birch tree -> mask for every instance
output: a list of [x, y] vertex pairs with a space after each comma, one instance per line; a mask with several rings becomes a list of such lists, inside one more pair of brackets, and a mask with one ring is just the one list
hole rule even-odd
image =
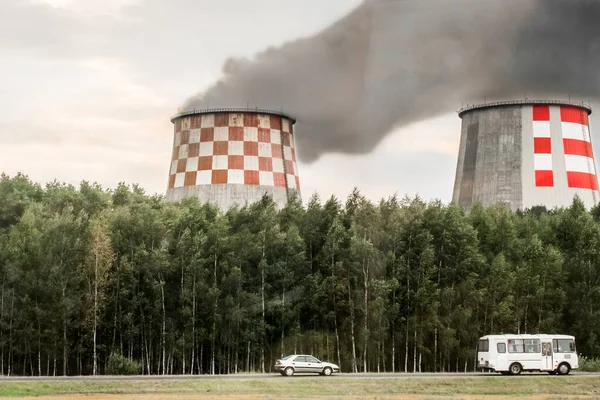
[[87, 293], [88, 313], [89, 322], [91, 325], [91, 329], [93, 352], [92, 360], [93, 364], [92, 375], [98, 375], [98, 356], [97, 352], [98, 344], [98, 329], [101, 324], [101, 312], [106, 300], [106, 295], [105, 290], [108, 277], [108, 273], [114, 259], [114, 256], [107, 227], [99, 221], [90, 228], [88, 249], [84, 271], [88, 289]]

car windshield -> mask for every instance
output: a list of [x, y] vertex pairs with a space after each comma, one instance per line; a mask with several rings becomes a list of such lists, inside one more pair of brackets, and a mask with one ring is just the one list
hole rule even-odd
[[293, 355], [291, 355], [284, 357], [280, 358], [280, 360], [287, 360], [293, 357]]

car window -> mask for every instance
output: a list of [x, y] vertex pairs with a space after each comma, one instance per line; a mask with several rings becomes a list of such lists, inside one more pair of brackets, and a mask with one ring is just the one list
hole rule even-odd
[[299, 356], [294, 359], [295, 362], [306, 362], [306, 357], [304, 356]]
[[313, 357], [309, 356], [310, 357], [306, 357], [308, 363], [309, 362], [314, 363], [318, 363], [319, 361], [319, 360]]

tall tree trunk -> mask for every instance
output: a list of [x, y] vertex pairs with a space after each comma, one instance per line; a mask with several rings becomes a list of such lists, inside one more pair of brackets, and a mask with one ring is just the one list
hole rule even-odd
[[[81, 369], [82, 371], [81, 364], [81, 351], [79, 345], [77, 348], [77, 358], [76, 362], [78, 375], [81, 375]], [[79, 329], [78, 332], [78, 339], [81, 340], [81, 329]]]
[[[409, 332], [410, 310], [410, 260], [407, 264], [407, 283], [406, 302], [407, 312], [406, 321], [405, 344], [405, 359], [404, 372], [407, 373], [408, 371], [409, 344]], [[410, 252], [412, 241], [412, 235], [409, 239], [409, 244], [408, 249]]]
[[[527, 327], [528, 313], [528, 306], [529, 301], [527, 300], [525, 307], [524, 316], [524, 334], [527, 334], [527, 330], [528, 326]], [[526, 299], [528, 299], [529, 298], [529, 294], [527, 292]]]
[[[337, 362], [341, 369], [341, 364], [340, 343], [338, 326], [337, 307], [336, 295], [335, 290], [332, 291], [333, 304], [334, 312], [334, 324], [336, 340]], [[334, 289], [335, 289], [335, 253], [333, 253], [331, 263], [332, 282], [334, 285]], [[294, 350], [296, 351], [296, 347]]]
[[354, 311], [354, 304], [352, 300], [352, 296], [350, 283], [349, 276], [348, 278], [348, 293], [349, 297], [350, 315], [351, 332], [352, 354], [352, 371], [357, 374], [358, 370], [357, 367], [356, 346], [355, 334]]
[[202, 375], [203, 373], [203, 360], [204, 348], [204, 344], [202, 341], [200, 344], [200, 354], [198, 358], [198, 366], [199, 374]]
[[414, 334], [413, 353], [413, 373], [417, 372], [417, 325], [415, 322], [414, 330]]
[[145, 355], [144, 346], [143, 334], [141, 334], [141, 375], [145, 375], [146, 373]]
[[282, 291], [282, 307], [281, 330], [281, 357], [285, 356], [285, 343], [284, 345], [285, 337], [285, 305], [286, 307], [285, 300], [286, 282], [287, 270], [286, 265], [287, 267], [287, 255], [283, 267]]
[[247, 372], [250, 372], [250, 361], [251, 347], [251, 343], [252, 342], [248, 341], [247, 346], [247, 367], [246, 365]]
[[[281, 349], [280, 353], [282, 358], [285, 354], [285, 344], [284, 346], [285, 334], [284, 332], [285, 328], [285, 324], [284, 320], [285, 316], [285, 283], [281, 286], [283, 286], [282, 291], [282, 313], [281, 334]], [[285, 273], [285, 266], [284, 268], [284, 275]]]
[[215, 344], [216, 332], [216, 314], [213, 320], [212, 330], [211, 345], [211, 357], [210, 370], [210, 374], [213, 375], [215, 374], [215, 358], [216, 348]]
[[337, 315], [334, 316], [335, 328], [336, 344], [337, 362], [341, 369], [341, 361], [340, 342], [338, 328], [338, 324]]
[[438, 255], [439, 259], [437, 271], [437, 287], [439, 291], [439, 297], [438, 302], [436, 306], [436, 317], [434, 332], [434, 365], [433, 372], [437, 372], [438, 368], [437, 366], [438, 362], [438, 328], [440, 316], [440, 306], [442, 303], [442, 290], [440, 289], [441, 281], [441, 272], [443, 265], [444, 244], [444, 240], [446, 232], [446, 227], [441, 234], [442, 244]]
[[165, 363], [166, 351], [166, 313], [165, 298], [164, 287], [165, 283], [161, 276], [160, 281], [161, 290], [162, 310], [162, 323], [161, 336], [162, 358], [162, 374], [165, 375], [166, 373], [165, 369], [166, 365]]
[[[182, 331], [182, 374], [186, 374], [186, 347], [185, 324]], [[184, 292], [184, 264], [182, 259], [181, 268], [181, 298], [182, 314], [185, 309]]]
[[[537, 328], [538, 332], [541, 331], [541, 327], [543, 310], [543, 306], [544, 302], [543, 301], [543, 297], [540, 297], [539, 305], [538, 318], [538, 326]], [[546, 291], [546, 275], [544, 272], [542, 275], [542, 292], [545, 293]]]
[[[116, 346], [117, 326], [117, 322], [121, 320], [118, 315], [119, 311], [119, 307], [120, 285], [120, 281], [119, 270], [120, 260], [116, 262], [116, 266], [117, 284], [116, 291], [115, 310], [113, 320], [113, 334], [111, 348], [111, 353], [113, 352]], [[122, 351], [120, 353], [122, 356]]]
[[195, 356], [196, 346], [196, 335], [195, 330], [196, 324], [196, 277], [195, 270], [193, 274], [192, 295], [192, 345], [190, 374], [194, 373]]
[[[42, 369], [41, 362], [42, 364], [41, 349], [41, 329], [40, 325], [39, 316], [36, 318], [38, 319], [37, 323], [38, 327], [38, 349], [37, 353], [38, 365], [38, 376], [42, 376]], [[36, 307], [37, 309], [37, 305], [36, 303]]]
[[438, 328], [436, 323], [436, 326], [434, 330], [434, 365], [433, 372], [437, 372], [437, 367], [438, 347]]
[[95, 257], [94, 282], [94, 309], [93, 338], [93, 375], [95, 376], [97, 373], [97, 326], [98, 292], [98, 265], [99, 263], [98, 256], [96, 253]]
[[[213, 311], [213, 315], [212, 338], [211, 361], [211, 374], [215, 375], [215, 354], [217, 350], [215, 345], [216, 335], [216, 323], [218, 308], [218, 300], [216, 296], [214, 300]], [[213, 273], [214, 277], [214, 284], [213, 284], [216, 289], [217, 285], [217, 277], [218, 259], [218, 255], [215, 249], [214, 258], [214, 269]]]
[[[234, 350], [234, 374], [237, 374], [239, 370], [239, 351], [238, 347], [237, 342], [236, 342]], [[236, 330], [236, 332], [238, 331], [240, 330]]]
[[[363, 372], [368, 372], [367, 356], [369, 339], [368, 322], [368, 302], [369, 280], [369, 264], [368, 260], [363, 260], [363, 267], [364, 289], [364, 319], [363, 324], [364, 336], [363, 359]], [[365, 242], [366, 244], [366, 237]]]
[[391, 338], [392, 344], [391, 355], [392, 369], [392, 373], [394, 373], [396, 372], [395, 368], [395, 364], [396, 346], [396, 342], [394, 329], [392, 327], [392, 333]]
[[381, 357], [382, 353], [381, 344], [382, 343], [378, 342], [377, 347], [377, 352], [376, 365], [377, 373], [380, 373], [381, 371], [380, 365], [381, 361]]
[[265, 285], [266, 275], [265, 270], [266, 262], [265, 258], [266, 254], [266, 227], [263, 233], [263, 239], [261, 261], [262, 266], [261, 269], [261, 295], [262, 317], [263, 329], [261, 333], [261, 357], [260, 361], [261, 365], [261, 372], [265, 374], [265, 332], [266, 316], [265, 297]]
[[408, 371], [408, 367], [409, 347], [409, 324], [407, 319], [406, 324], [405, 343], [405, 351], [404, 368], [404, 372], [407, 373]]
[[150, 375], [152, 374], [152, 359], [150, 349], [151, 344], [146, 331], [145, 315], [141, 309], [142, 330], [141, 328], [142, 336], [142, 343], [143, 349], [141, 350], [146, 352], [146, 364], [147, 374]]
[[387, 360], [385, 348], [386, 343], [385, 336], [382, 341], [382, 348], [381, 352], [382, 358], [382, 366], [384, 374], [386, 371], [387, 373], [387, 368], [386, 363], [387, 365]]
[[[62, 375], [65, 376], [68, 374], [68, 352], [67, 348], [68, 344], [67, 339], [67, 318], [66, 313], [63, 309], [63, 346], [63, 358]], [[66, 296], [65, 292], [67, 287], [63, 286], [62, 294], [63, 300], [63, 305], [66, 300]]]

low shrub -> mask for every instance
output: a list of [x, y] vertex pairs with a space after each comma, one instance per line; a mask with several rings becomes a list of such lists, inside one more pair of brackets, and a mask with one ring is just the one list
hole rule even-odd
[[141, 370], [141, 365], [137, 362], [117, 353], [112, 353], [109, 358], [106, 374], [111, 375], [135, 375], [140, 374]]
[[580, 356], [579, 361], [579, 370], [583, 372], [600, 372], [600, 358], [587, 358], [583, 356]]

